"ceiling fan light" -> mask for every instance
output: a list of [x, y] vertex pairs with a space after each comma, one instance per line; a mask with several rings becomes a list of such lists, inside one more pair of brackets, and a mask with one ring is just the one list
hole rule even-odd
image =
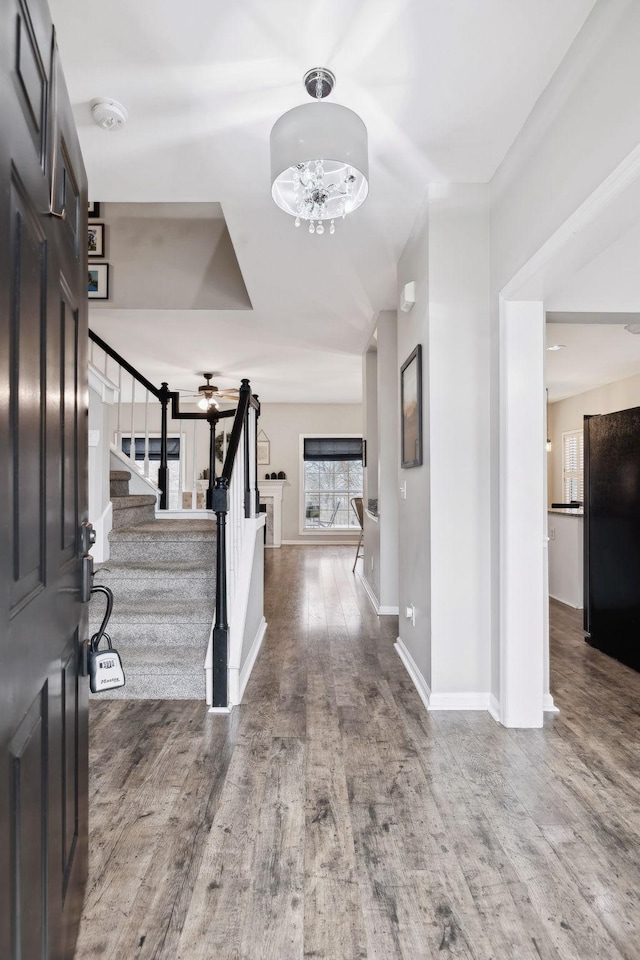
[[203, 410], [206, 411], [212, 407], [218, 408], [219, 404], [215, 398], [203, 396], [198, 402], [198, 407]]

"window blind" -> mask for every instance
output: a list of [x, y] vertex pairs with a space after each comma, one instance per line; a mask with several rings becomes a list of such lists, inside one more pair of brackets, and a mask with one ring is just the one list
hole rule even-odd
[[[167, 438], [167, 460], [180, 460], [180, 438]], [[149, 452], [148, 457], [150, 461], [160, 461], [160, 457], [161, 438], [148, 438], [148, 448]], [[135, 437], [135, 460], [144, 460], [145, 456], [145, 437]], [[131, 440], [128, 436], [122, 439], [122, 450], [125, 455], [130, 456], [131, 444]]]
[[583, 430], [563, 434], [563, 495], [565, 503], [574, 500], [584, 502], [584, 441]]
[[362, 438], [304, 438], [304, 445], [303, 460], [308, 461], [362, 461]]

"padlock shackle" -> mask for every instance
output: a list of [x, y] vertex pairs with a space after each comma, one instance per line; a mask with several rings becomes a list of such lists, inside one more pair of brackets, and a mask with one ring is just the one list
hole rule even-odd
[[99, 629], [92, 637], [90, 641], [90, 648], [92, 652], [96, 652], [103, 637], [106, 637], [110, 648], [111, 642], [109, 637], [105, 633], [106, 627], [109, 621], [113, 607], [113, 594], [110, 588], [103, 585], [94, 585], [91, 589], [91, 593], [101, 593], [105, 595], [107, 599], [107, 605], [105, 614]]

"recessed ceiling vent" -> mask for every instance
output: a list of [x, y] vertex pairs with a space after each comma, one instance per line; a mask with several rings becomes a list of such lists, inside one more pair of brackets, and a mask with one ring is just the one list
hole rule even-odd
[[106, 130], [114, 130], [121, 129], [126, 123], [128, 119], [128, 112], [124, 106], [115, 100], [107, 98], [97, 98], [91, 101], [91, 108], [94, 121], [102, 128]]

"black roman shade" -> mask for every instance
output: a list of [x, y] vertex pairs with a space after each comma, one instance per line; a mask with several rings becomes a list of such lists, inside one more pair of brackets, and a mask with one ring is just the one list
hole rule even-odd
[[[167, 460], [180, 460], [180, 438], [167, 438]], [[149, 461], [160, 461], [160, 457], [161, 438], [148, 438], [148, 457]], [[144, 460], [145, 456], [145, 437], [135, 437], [135, 460]], [[130, 456], [131, 442], [130, 438], [122, 438], [122, 450], [125, 455]]]
[[362, 461], [362, 438], [336, 438], [305, 438], [303, 457], [304, 461]]

